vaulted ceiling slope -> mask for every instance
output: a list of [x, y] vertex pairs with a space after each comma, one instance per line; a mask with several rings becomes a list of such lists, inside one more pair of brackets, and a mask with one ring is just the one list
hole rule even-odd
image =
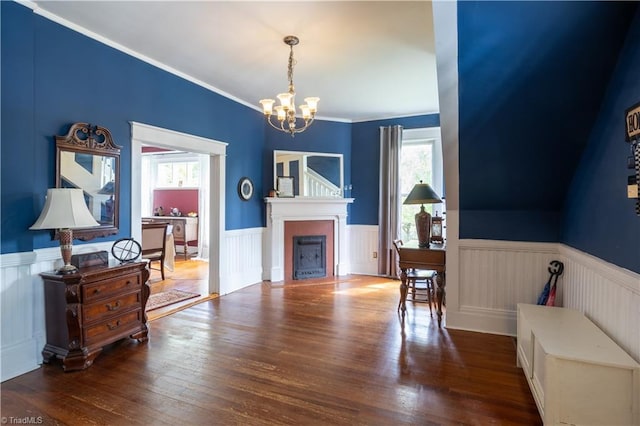
[[638, 6], [638, 2], [458, 2], [460, 153], [460, 210], [520, 210], [561, 211], [568, 187], [587, 142], [633, 17]]

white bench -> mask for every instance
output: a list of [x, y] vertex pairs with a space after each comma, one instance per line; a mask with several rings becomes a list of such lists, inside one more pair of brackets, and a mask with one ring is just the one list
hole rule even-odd
[[571, 309], [523, 304], [517, 304], [517, 363], [523, 369], [541, 416], [546, 425], [568, 424], [617, 425], [640, 425], [640, 365], [580, 312]]

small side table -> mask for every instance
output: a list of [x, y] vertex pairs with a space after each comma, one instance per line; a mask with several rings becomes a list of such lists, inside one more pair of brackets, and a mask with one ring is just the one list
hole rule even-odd
[[445, 244], [435, 244], [431, 243], [429, 247], [421, 248], [416, 245], [407, 244], [399, 248], [399, 266], [401, 270], [401, 283], [400, 287], [401, 299], [401, 309], [404, 315], [406, 309], [405, 305], [407, 293], [407, 275], [406, 270], [412, 268], [417, 269], [434, 270], [437, 272], [435, 279], [437, 288], [436, 291], [438, 326], [441, 327], [442, 319], [442, 307], [446, 298], [445, 284], [446, 260], [446, 248]]

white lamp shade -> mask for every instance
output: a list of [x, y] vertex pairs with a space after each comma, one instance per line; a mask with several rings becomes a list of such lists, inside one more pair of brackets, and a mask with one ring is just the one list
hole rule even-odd
[[263, 107], [263, 113], [268, 115], [272, 114], [273, 110], [273, 106], [275, 102], [273, 99], [263, 99], [259, 101], [260, 103]]
[[277, 117], [279, 121], [284, 121], [284, 120], [286, 117], [286, 112], [283, 106], [277, 106], [273, 109], [275, 109], [277, 113]]
[[280, 101], [281, 102], [281, 106], [286, 110], [290, 109], [292, 107], [293, 95], [293, 94], [286, 92], [288, 93], [282, 93], [277, 95], [277, 97]]
[[60, 188], [48, 189], [45, 205], [38, 219], [29, 229], [33, 230], [48, 229], [69, 229], [99, 226], [101, 225], [94, 219], [85, 202], [82, 189]]
[[304, 104], [299, 107], [302, 113], [304, 119], [308, 119], [311, 117], [311, 113], [308, 105], [306, 104]]
[[317, 105], [320, 99], [317, 97], [308, 97], [304, 99], [304, 100], [308, 106], [310, 111], [310, 112], [315, 113], [317, 110]]

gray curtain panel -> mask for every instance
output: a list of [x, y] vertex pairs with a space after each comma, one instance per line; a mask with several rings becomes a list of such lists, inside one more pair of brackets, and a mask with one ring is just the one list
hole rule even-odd
[[393, 126], [380, 127], [380, 161], [379, 204], [379, 220], [378, 273], [387, 276], [397, 276], [397, 267], [396, 254], [392, 242], [400, 236], [400, 183], [399, 176], [400, 154], [402, 142], [402, 125]]

